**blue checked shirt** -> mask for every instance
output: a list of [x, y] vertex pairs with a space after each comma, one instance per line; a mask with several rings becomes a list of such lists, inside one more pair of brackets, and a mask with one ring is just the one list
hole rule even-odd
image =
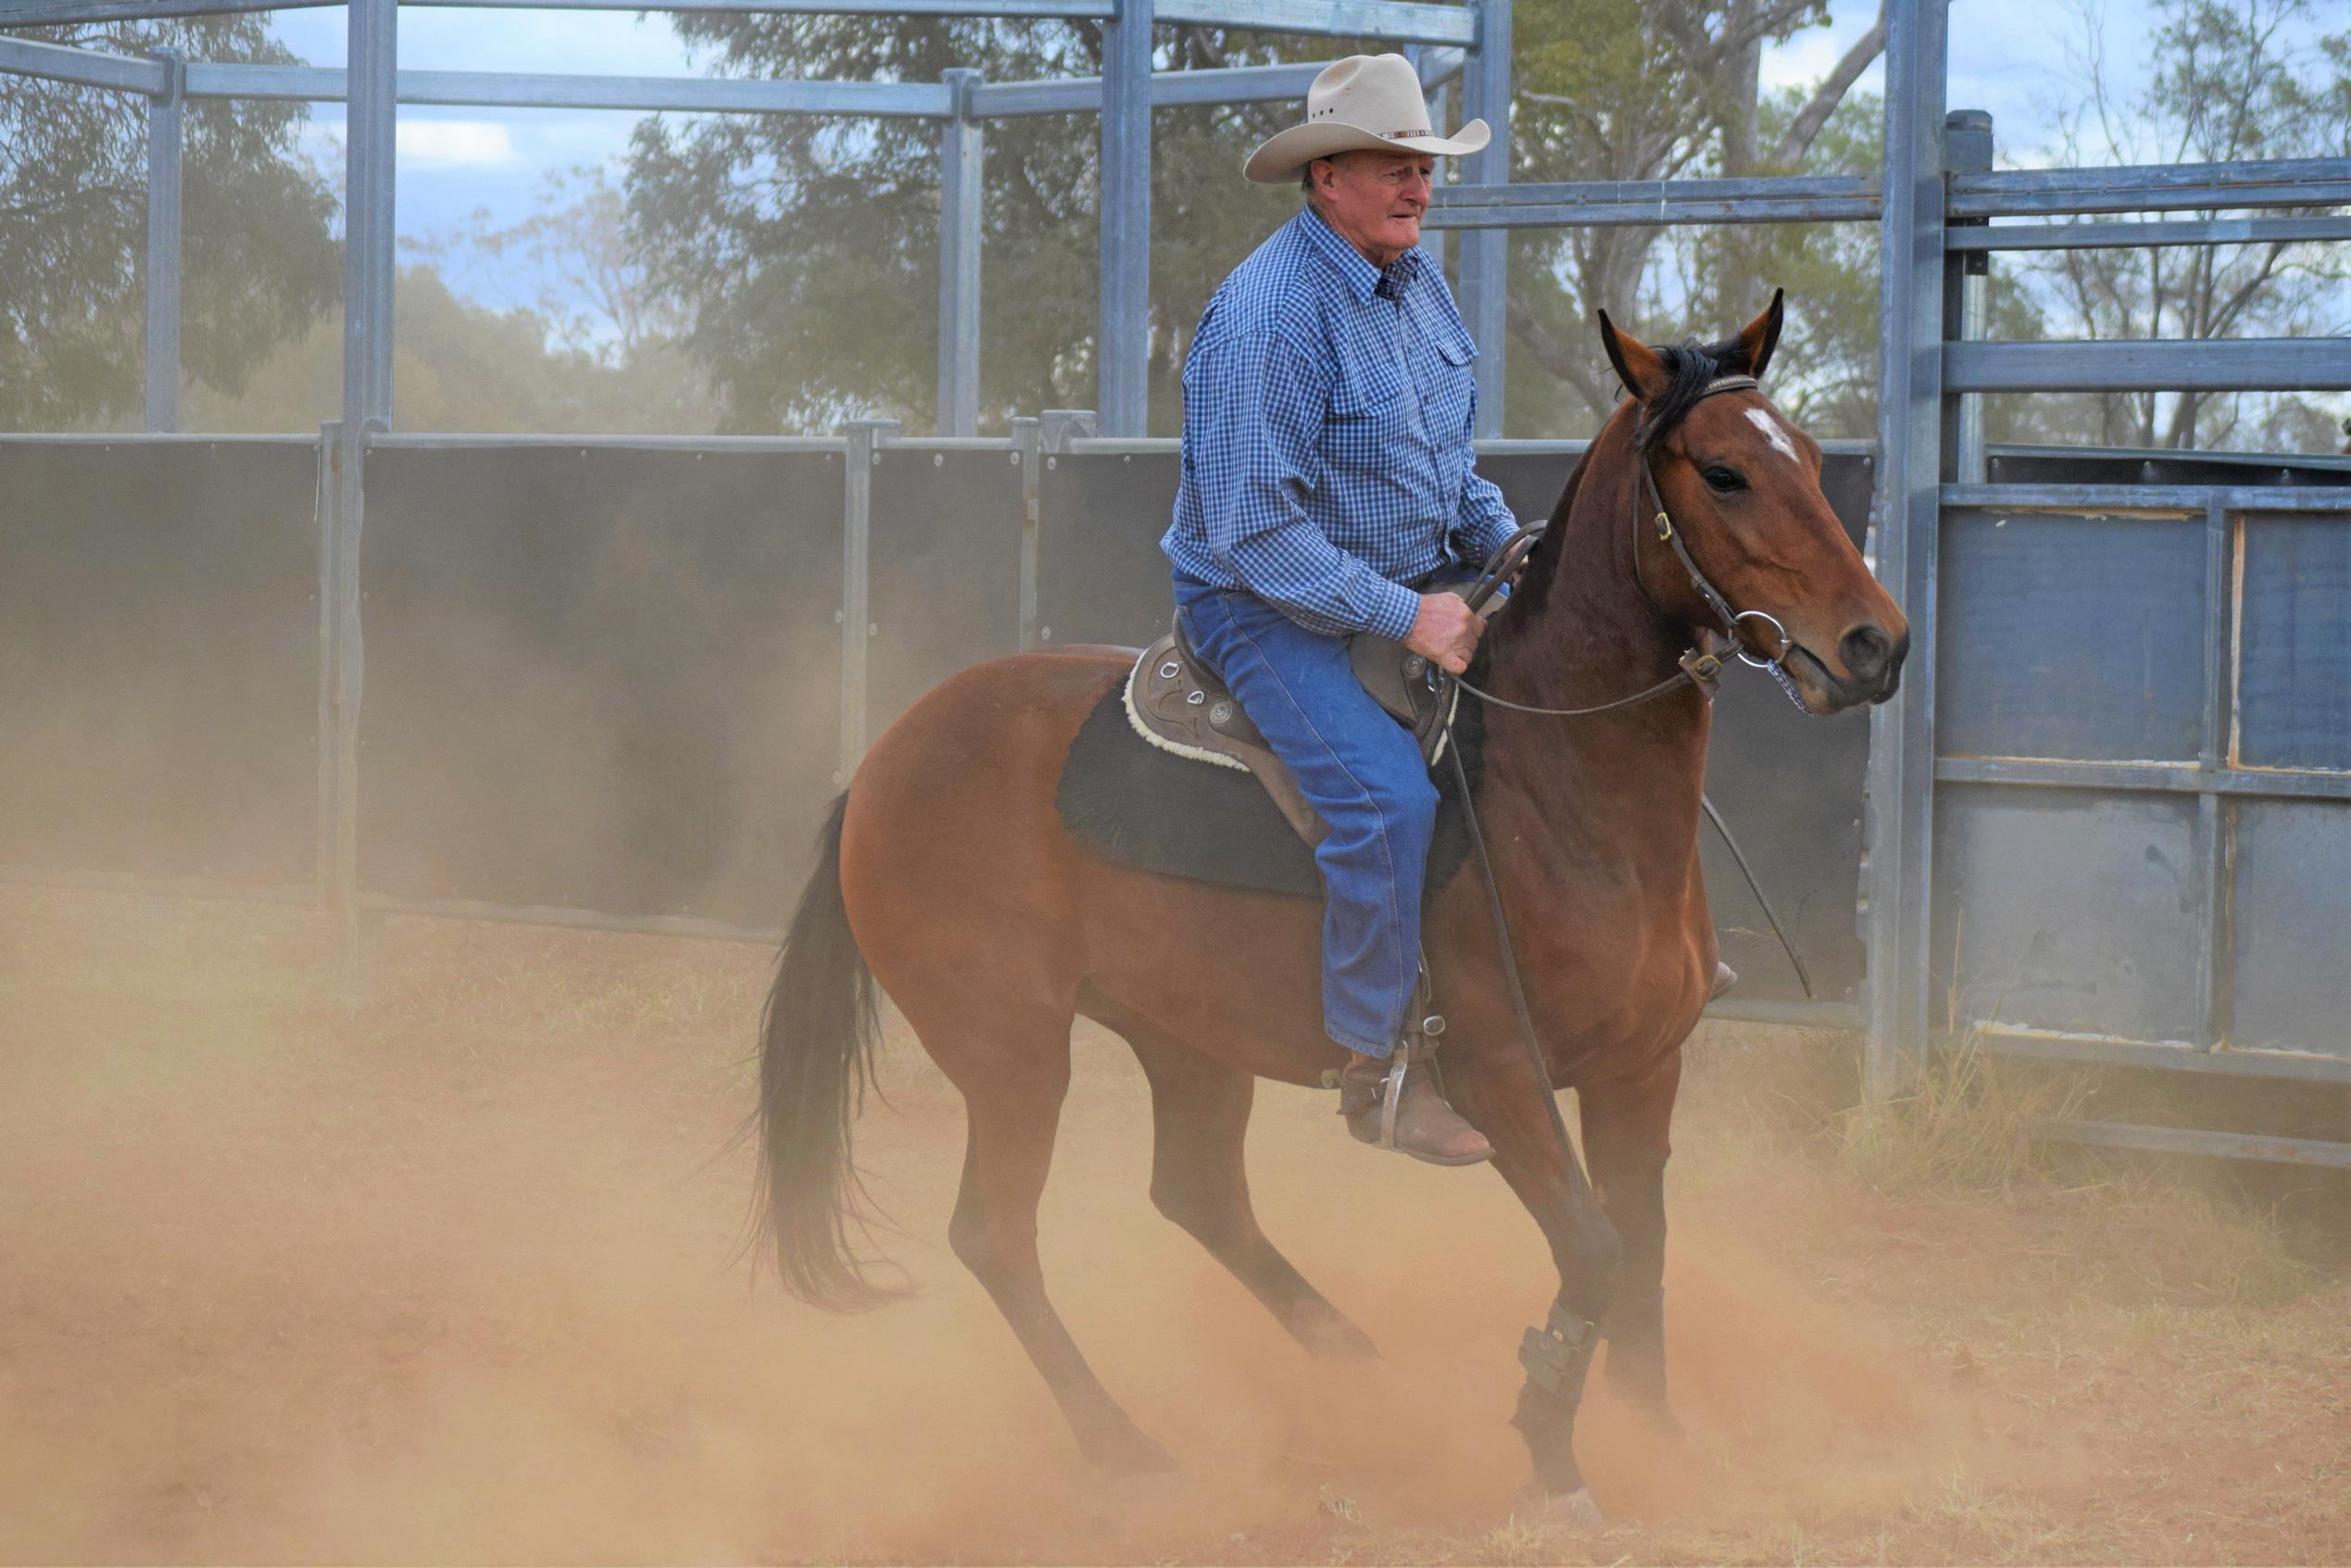
[[1517, 526], [1496, 486], [1473, 472], [1474, 345], [1438, 266], [1415, 248], [1381, 271], [1308, 207], [1275, 232], [1217, 290], [1202, 318], [1185, 365], [1181, 474], [1173, 523], [1161, 542], [1178, 576], [1259, 596], [1307, 628], [1332, 634], [1367, 630], [1402, 639], [1418, 614], [1414, 583], [1445, 565], [1480, 565]]

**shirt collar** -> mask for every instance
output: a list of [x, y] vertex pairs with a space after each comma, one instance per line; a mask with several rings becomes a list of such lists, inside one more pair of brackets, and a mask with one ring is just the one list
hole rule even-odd
[[1336, 270], [1350, 291], [1359, 302], [1367, 302], [1377, 295], [1397, 299], [1418, 275], [1422, 256], [1417, 247], [1406, 251], [1384, 271], [1376, 267], [1309, 205], [1301, 212], [1298, 221], [1309, 239]]

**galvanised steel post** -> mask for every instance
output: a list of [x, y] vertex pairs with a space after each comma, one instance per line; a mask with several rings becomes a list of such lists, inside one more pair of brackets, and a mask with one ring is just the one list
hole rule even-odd
[[[1945, 267], [1946, 303], [1945, 315], [1950, 336], [1956, 341], [1980, 341], [1986, 336], [1990, 252], [1978, 250], [1962, 253], [1955, 264]], [[1983, 395], [1964, 394], [1947, 399], [1945, 439], [1955, 483], [1986, 483]], [[1988, 110], [1952, 109], [1945, 117], [1945, 164], [1950, 174], [1989, 173], [1993, 166], [1993, 119]], [[1989, 220], [1949, 219], [1950, 227], [1984, 226]]]
[[1044, 468], [1041, 420], [1033, 415], [1012, 418], [1011, 433], [1016, 461], [1022, 465], [1024, 514], [1021, 536], [1017, 608], [1018, 647], [1025, 651], [1038, 645], [1038, 584], [1041, 540], [1041, 477]]
[[333, 907], [338, 918], [338, 981], [347, 996], [367, 986], [369, 929], [360, 900], [358, 857], [358, 727], [364, 680], [360, 567], [364, 510], [364, 463], [368, 434], [389, 430], [392, 407], [392, 289], [395, 271], [395, 155], [396, 126], [396, 0], [351, 0], [348, 5], [344, 361], [344, 408], [333, 527], [334, 597], [329, 612], [333, 616], [335, 743]]
[[[1464, 230], [1459, 245], [1459, 282], [1464, 318], [1477, 345], [1476, 380], [1477, 401], [1473, 435], [1483, 439], [1503, 434], [1506, 374], [1508, 230], [1492, 228]], [[1506, 184], [1510, 178], [1510, 106], [1512, 91], [1512, 0], [1474, 0], [1479, 33], [1464, 69], [1464, 117], [1486, 119], [1492, 132], [1489, 146], [1465, 160], [1464, 179], [1480, 184]]]
[[847, 441], [844, 507], [842, 598], [837, 617], [840, 624], [838, 761], [834, 782], [846, 788], [866, 749], [868, 678], [870, 642], [879, 630], [871, 618], [871, 540], [873, 477], [884, 449], [899, 428], [896, 420], [868, 420], [847, 422], [840, 429]]
[[157, 50], [152, 55], [166, 69], [165, 86], [147, 102], [147, 170], [145, 257], [144, 428], [150, 433], [177, 430], [181, 363], [183, 110], [186, 87], [186, 62], [175, 51]]
[[1947, 0], [1888, 0], [1881, 257], [1880, 393], [1875, 521], [1879, 574], [1910, 620], [1911, 646], [1899, 696], [1873, 710], [1866, 868], [1867, 1020], [1864, 1093], [1874, 1101], [1889, 1099], [1926, 1041], [1935, 748], [1936, 604], [1934, 589], [1942, 461], [1944, 295], [1943, 105], [1946, 89]]
[[955, 113], [941, 124], [937, 399], [937, 433], [949, 436], [973, 436], [977, 434], [980, 352], [979, 309], [982, 280], [984, 123], [972, 115], [972, 94], [981, 78], [977, 71], [958, 69], [943, 71], [942, 82], [954, 93]]
[[1105, 27], [1100, 124], [1099, 321], [1097, 336], [1098, 401], [1103, 433], [1113, 437], [1147, 434], [1150, 340], [1151, 59], [1152, 0], [1115, 0], [1116, 15]]

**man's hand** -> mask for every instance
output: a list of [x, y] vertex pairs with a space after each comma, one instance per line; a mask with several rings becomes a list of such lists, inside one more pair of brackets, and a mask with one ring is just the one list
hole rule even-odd
[[1432, 660], [1452, 674], [1465, 673], [1483, 630], [1483, 621], [1470, 609], [1465, 600], [1452, 592], [1421, 595], [1418, 614], [1404, 642], [1407, 648]]

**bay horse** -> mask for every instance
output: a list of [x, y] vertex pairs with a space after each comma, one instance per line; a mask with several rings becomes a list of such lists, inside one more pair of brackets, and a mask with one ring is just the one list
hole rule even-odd
[[[1133, 652], [1100, 648], [1018, 654], [962, 671], [914, 705], [871, 748], [820, 836], [820, 861], [791, 924], [761, 1027], [762, 1221], [786, 1288], [828, 1310], [869, 1308], [895, 1294], [871, 1278], [850, 1234], [859, 1211], [850, 1129], [873, 1070], [877, 981], [967, 1104], [968, 1138], [949, 1242], [990, 1294], [1056, 1399], [1087, 1460], [1122, 1473], [1173, 1465], [1102, 1386], [1048, 1298], [1037, 1248], [1037, 1215], [1071, 1071], [1071, 1025], [1081, 1013], [1126, 1039], [1149, 1078], [1154, 1114], [1152, 1203], [1233, 1273], [1310, 1352], [1368, 1356], [1371, 1340], [1300, 1274], [1257, 1225], [1242, 1161], [1255, 1078], [1314, 1086], [1345, 1057], [1320, 1029], [1319, 909], [1312, 899], [1219, 887], [1114, 865], [1081, 851], [1055, 811], [1057, 780], [1082, 721], [1129, 669]], [[1712, 691], [1691, 681], [1635, 707], [1565, 720], [1493, 706], [1473, 790], [1551, 1085], [1578, 1090], [1587, 1179], [1505, 995], [1504, 960], [1478, 873], [1466, 864], [1427, 895], [1426, 956], [1449, 1020], [1440, 1059], [1453, 1105], [1492, 1142], [1495, 1165], [1550, 1244], [1560, 1284], [1546, 1328], [1531, 1332], [1516, 1416], [1541, 1491], [1589, 1515], [1573, 1436], [1585, 1370], [1604, 1334], [1610, 1386], [1669, 1424], [1663, 1340], [1664, 1173], [1683, 1044], [1710, 996], [1717, 960], [1696, 843]], [[1642, 346], [1599, 317], [1602, 342], [1628, 394], [1576, 468], [1508, 607], [1491, 622], [1469, 677], [1495, 697], [1533, 709], [1594, 706], [1671, 675], [1684, 652], [1719, 631], [1781, 667], [1803, 707], [1818, 715], [1891, 696], [1908, 646], [1907, 625], [1832, 513], [1819, 485], [1820, 449], [1751, 384], [1771, 359], [1783, 317], [1779, 296], [1738, 334], [1711, 345]]]

